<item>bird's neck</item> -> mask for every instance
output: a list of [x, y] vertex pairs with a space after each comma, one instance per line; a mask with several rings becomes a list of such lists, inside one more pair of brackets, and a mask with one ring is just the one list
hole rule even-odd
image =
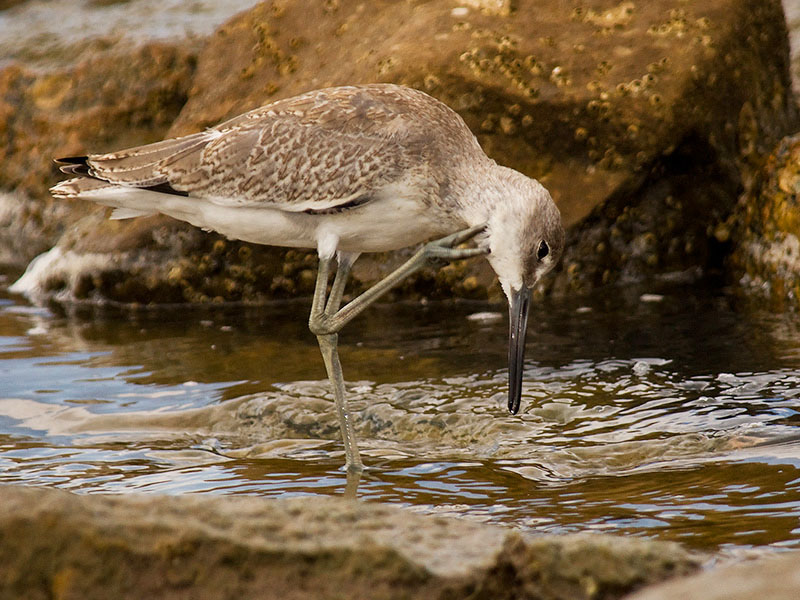
[[525, 177], [514, 170], [496, 164], [493, 160], [487, 159], [487, 163], [480, 169], [471, 168], [464, 175], [461, 189], [456, 190], [459, 196], [458, 200], [463, 218], [466, 224], [471, 227], [490, 221], [493, 215], [507, 207], [510, 198], [514, 197], [515, 177]]

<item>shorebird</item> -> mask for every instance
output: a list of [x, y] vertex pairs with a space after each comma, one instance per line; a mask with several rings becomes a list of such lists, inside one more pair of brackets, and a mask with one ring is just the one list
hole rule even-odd
[[[390, 83], [322, 89], [272, 103], [197, 133], [116, 152], [58, 159], [62, 171], [75, 177], [55, 185], [51, 191], [56, 198], [82, 198], [113, 208], [110, 218], [121, 219], [160, 213], [231, 238], [260, 244], [317, 249], [319, 264], [309, 321], [310, 329], [317, 337], [334, 396], [349, 473], [364, 469], [348, 409], [338, 351], [338, 332], [361, 311], [396, 284], [425, 265], [486, 255], [509, 301], [509, 412], [519, 411], [528, 311], [534, 284], [555, 265], [563, 250], [564, 234], [560, 214], [548, 191], [539, 182], [488, 158], [460, 116], [443, 103], [418, 90]], [[360, 253], [390, 251], [443, 236], [422, 246], [406, 263], [349, 303], [341, 305], [350, 269]], [[329, 274], [335, 259], [336, 275], [328, 293]], [[475, 246], [462, 246], [472, 239]]]

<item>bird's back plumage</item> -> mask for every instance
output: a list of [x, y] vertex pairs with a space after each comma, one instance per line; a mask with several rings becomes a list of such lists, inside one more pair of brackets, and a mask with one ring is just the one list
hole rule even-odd
[[[486, 158], [474, 137], [458, 115], [442, 103], [417, 90], [389, 84], [328, 88], [276, 102], [231, 119], [203, 132], [110, 153], [86, 156], [84, 168], [68, 163], [63, 171], [115, 185], [184, 194], [228, 206], [269, 207], [291, 212], [344, 210], [365, 204], [387, 186], [412, 178], [425, 200], [439, 193], [447, 174], [445, 166], [475, 156]], [[96, 190], [97, 184], [79, 179], [57, 185], [53, 191], [57, 196], [80, 196], [84, 187]]]

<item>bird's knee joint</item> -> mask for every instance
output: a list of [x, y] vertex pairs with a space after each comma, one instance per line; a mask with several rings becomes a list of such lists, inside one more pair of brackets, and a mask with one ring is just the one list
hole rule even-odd
[[312, 316], [309, 320], [309, 328], [312, 334], [319, 336], [332, 335], [338, 332], [333, 326], [333, 323], [324, 315]]

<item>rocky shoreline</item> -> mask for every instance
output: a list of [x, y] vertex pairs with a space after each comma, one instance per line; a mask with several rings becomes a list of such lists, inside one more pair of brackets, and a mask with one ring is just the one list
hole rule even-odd
[[[357, 82], [391, 81], [421, 88], [457, 109], [494, 159], [540, 179], [554, 194], [569, 228], [565, 259], [539, 292], [561, 296], [644, 280], [693, 279], [719, 273], [744, 294], [782, 310], [800, 310], [800, 148], [798, 108], [792, 89], [786, 22], [778, 0], [709, 0], [701, 5], [670, 0], [592, 2], [564, 12], [562, 2], [490, 0], [395, 2], [270, 0], [234, 16], [210, 34], [143, 40], [108, 32], [50, 51], [30, 47], [0, 58], [0, 264], [29, 272], [15, 289], [37, 302], [146, 305], [184, 303], [258, 303], [312, 293], [316, 260], [313, 253], [233, 242], [162, 217], [110, 222], [105, 211], [84, 203], [55, 203], [46, 190], [59, 179], [52, 157], [108, 150], [195, 131], [250, 108], [313, 88]], [[653, 600], [671, 598], [797, 598], [799, 589], [796, 552], [714, 569], [704, 557], [667, 542], [598, 535], [532, 537], [514, 530], [420, 514], [393, 506], [326, 498], [275, 500], [252, 498], [77, 495], [58, 490], [5, 486], [0, 489], [0, 598], [220, 598], [565, 598]], [[495, 300], [501, 293], [485, 261], [475, 260], [423, 272], [394, 292], [390, 299], [459, 297]], [[356, 264], [354, 293], [370, 285], [409, 256], [401, 253], [363, 258]], [[0, 3], [0, 11], [22, 10], [26, 1]]]
[[385, 504], [322, 497], [267, 500], [251, 497], [119, 495], [78, 495], [51, 489], [2, 486], [0, 496], [0, 598], [194, 598], [372, 598], [405, 598], [612, 599], [650, 583], [696, 571], [702, 559], [673, 543], [593, 534], [533, 537], [508, 529], [455, 518], [423, 515]]

